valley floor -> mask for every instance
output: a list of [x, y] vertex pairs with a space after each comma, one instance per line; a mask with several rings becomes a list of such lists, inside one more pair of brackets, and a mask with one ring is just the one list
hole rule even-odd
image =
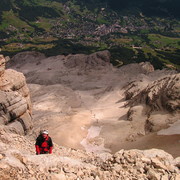
[[[113, 67], [109, 62], [109, 54], [106, 52], [95, 53], [91, 55], [73, 55], [65, 56], [61, 55], [53, 57], [45, 58], [45, 57], [38, 59], [38, 57], [28, 53], [24, 55], [24, 60], [22, 55], [13, 59], [18, 62], [10, 67], [25, 74], [30, 89], [33, 107], [33, 115], [34, 131], [38, 134], [41, 129], [48, 129], [52, 138], [59, 145], [79, 149], [84, 149], [88, 152], [95, 152], [99, 153], [106, 152], [115, 152], [121, 149], [147, 149], [156, 148], [163, 149], [171, 154], [175, 157], [180, 156], [179, 146], [180, 144], [180, 137], [179, 132], [172, 135], [158, 135], [154, 132], [147, 132], [145, 128], [147, 121], [148, 106], [144, 103], [140, 103], [135, 106], [126, 104], [131, 101], [126, 99], [126, 93], [132, 89], [125, 89], [132, 85], [133, 89], [132, 94], [134, 95], [141, 92], [144, 88], [149, 87], [157, 80], [162, 79], [177, 74], [177, 72], [164, 70], [158, 70], [154, 71], [151, 65], [147, 64], [131, 64], [118, 69]], [[155, 126], [160, 130], [177, 120], [177, 115], [172, 115], [164, 111], [159, 111], [150, 116], [151, 120], [155, 119]], [[157, 85], [157, 88], [153, 92], [159, 92], [161, 85]]]

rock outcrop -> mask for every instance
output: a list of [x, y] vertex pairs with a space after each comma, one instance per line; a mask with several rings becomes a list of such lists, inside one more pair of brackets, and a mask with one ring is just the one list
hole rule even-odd
[[106, 50], [107, 51], [102, 51], [98, 52], [88, 55], [81, 54], [73, 55], [68, 55], [66, 58], [65, 62], [65, 66], [68, 68], [72, 68], [76, 67], [80, 68], [80, 69], [85, 71], [91, 69], [96, 69], [101, 67], [105, 68], [104, 66], [110, 65], [110, 52]]
[[154, 68], [152, 64], [149, 62], [142, 62], [138, 64], [141, 66], [142, 70], [143, 73], [146, 74], [153, 72], [154, 72]]
[[29, 90], [27, 86], [25, 78], [23, 74], [11, 69], [9, 69], [5, 70], [5, 60], [3, 56], [1, 54], [0, 59], [0, 110], [0, 125], [6, 125], [10, 127], [14, 131], [20, 134], [26, 134], [31, 128], [32, 130], [32, 121], [31, 112], [32, 110], [30, 96]]
[[34, 62], [38, 64], [39, 63], [41, 62], [39, 61], [45, 58], [45, 55], [42, 53], [34, 51], [24, 51], [26, 52], [22, 52], [17, 54], [11, 58], [12, 59], [8, 62], [7, 67], [15, 65], [19, 65], [17, 64], [21, 65], [16, 67], [19, 68], [21, 68], [19, 67], [25, 64], [32, 63]]
[[[180, 74], [176, 74], [174, 75], [168, 75], [151, 82], [151, 83], [146, 84], [141, 81], [137, 82], [139, 81], [132, 82], [127, 86], [126, 87], [125, 95], [127, 100], [129, 100], [127, 104], [131, 106], [131, 107], [128, 114], [128, 120], [133, 121], [136, 119], [140, 118], [140, 115], [136, 116], [137, 113], [142, 114], [142, 108], [143, 110], [143, 115], [145, 124], [142, 125], [146, 127], [146, 132], [153, 131], [157, 131], [168, 127], [168, 125], [178, 120], [180, 109], [180, 93], [179, 95], [180, 89]], [[144, 85], [142, 86], [139, 84], [143, 84]]]
[[0, 56], [0, 77], [3, 73], [4, 75], [5, 67], [5, 62], [6, 62], [4, 57], [1, 55]]
[[[139, 104], [140, 103], [144, 103], [150, 107], [151, 111], [164, 109], [170, 112], [172, 112], [180, 110], [180, 93], [179, 95], [180, 89], [180, 74], [176, 74], [176, 75], [167, 76], [161, 79], [159, 79], [151, 83], [145, 88], [141, 91], [137, 93], [138, 92], [133, 93], [131, 90], [131, 88], [126, 91], [126, 99], [129, 99], [130, 94], [133, 94], [134, 96], [130, 102], [131, 105]], [[128, 92], [131, 91], [131, 93]]]

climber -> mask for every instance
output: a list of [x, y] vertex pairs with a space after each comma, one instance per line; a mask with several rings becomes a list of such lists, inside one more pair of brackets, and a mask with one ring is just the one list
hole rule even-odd
[[53, 145], [51, 137], [48, 135], [48, 131], [46, 130], [42, 130], [44, 131], [41, 131], [39, 136], [37, 137], [35, 145], [36, 151], [36, 153], [37, 155], [42, 154], [51, 154], [52, 152]]

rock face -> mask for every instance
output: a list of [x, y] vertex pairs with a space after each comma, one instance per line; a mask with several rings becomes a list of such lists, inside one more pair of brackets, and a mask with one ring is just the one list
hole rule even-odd
[[31, 128], [32, 130], [32, 123], [31, 110], [32, 110], [30, 97], [29, 90], [27, 86], [25, 78], [23, 74], [16, 71], [10, 69], [6, 70], [5, 69], [5, 60], [3, 56], [0, 56], [0, 63], [1, 61], [0, 68], [0, 124], [2, 125], [6, 125], [12, 129], [16, 132], [20, 134], [26, 134]]
[[81, 69], [85, 70], [85, 71], [89, 69], [96, 69], [102, 66], [104, 67], [105, 66], [110, 64], [110, 55], [109, 51], [101, 51], [88, 55], [81, 54], [75, 55], [69, 55], [66, 57], [65, 66], [69, 68], [79, 67]]
[[39, 52], [31, 51], [25, 51], [27, 52], [22, 52], [17, 54], [10, 59], [12, 60], [8, 62], [7, 66], [11, 65], [10, 66], [17, 64], [25, 64], [29, 63], [34, 62], [38, 63], [40, 60], [45, 58], [45, 55]]
[[179, 95], [180, 89], [180, 74], [175, 74], [177, 75], [168, 75], [164, 77], [154, 81], [153, 82], [148, 84], [144, 89], [137, 89], [141, 86], [135, 82], [130, 83], [126, 88], [125, 95], [127, 100], [128, 98], [129, 100], [128, 105], [132, 106], [131, 107], [128, 114], [128, 119], [131, 121], [135, 120], [135, 119], [141, 117], [139, 116], [135, 117], [135, 114], [142, 111], [141, 108], [138, 108], [140, 104], [144, 104], [143, 110], [144, 112], [145, 122], [144, 126], [146, 127], [146, 131], [157, 131], [167, 127], [170, 124], [177, 120], [178, 120], [180, 109], [180, 93]]
[[[139, 94], [131, 92], [134, 96], [131, 101], [130, 103], [133, 105], [140, 103], [146, 103], [151, 109], [151, 111], [164, 109], [170, 112], [172, 112], [180, 110], [180, 93], [179, 95], [180, 89], [180, 74], [176, 74], [178, 75], [167, 76], [161, 79], [159, 79], [149, 84], [146, 88], [139, 92], [137, 93]], [[126, 99], [130, 99], [127, 96], [129, 96], [129, 91], [131, 91], [131, 87], [126, 93]]]
[[0, 76], [4, 73], [5, 69], [5, 59], [1, 54], [0, 56]]

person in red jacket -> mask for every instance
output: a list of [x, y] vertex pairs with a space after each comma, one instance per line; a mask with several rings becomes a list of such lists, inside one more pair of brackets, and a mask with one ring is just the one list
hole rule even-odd
[[43, 130], [45, 131], [42, 131], [38, 137], [37, 137], [35, 145], [36, 151], [36, 153], [37, 155], [42, 154], [50, 154], [52, 153], [53, 145], [51, 137], [48, 135], [48, 131], [47, 130]]

